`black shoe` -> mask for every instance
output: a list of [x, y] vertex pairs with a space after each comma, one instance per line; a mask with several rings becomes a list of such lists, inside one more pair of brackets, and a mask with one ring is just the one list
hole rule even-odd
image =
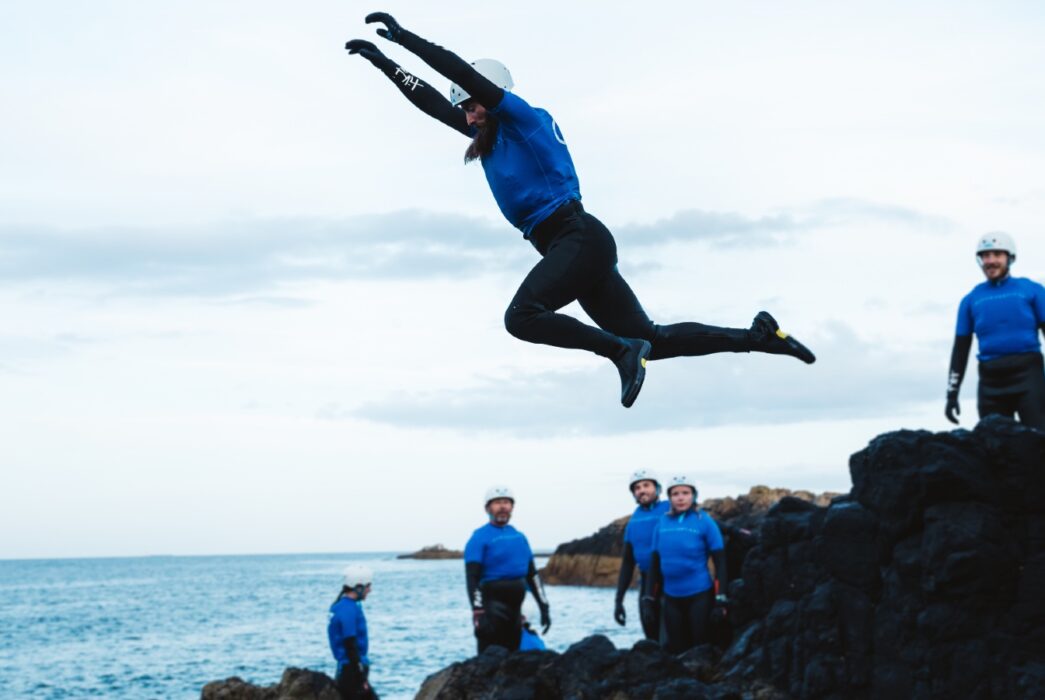
[[652, 349], [651, 343], [645, 340], [637, 339], [623, 339], [627, 346], [626, 350], [623, 355], [614, 361], [620, 375], [622, 388], [621, 403], [626, 408], [631, 407], [640, 392], [644, 380], [646, 363]]
[[767, 311], [760, 311], [754, 318], [751, 329], [756, 345], [755, 350], [767, 353], [789, 355], [795, 357], [808, 364], [814, 363], [816, 359], [815, 355], [805, 346], [787, 333], [781, 330], [775, 319]]

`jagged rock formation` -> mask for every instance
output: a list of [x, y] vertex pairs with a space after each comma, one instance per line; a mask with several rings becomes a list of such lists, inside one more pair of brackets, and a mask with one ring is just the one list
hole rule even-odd
[[396, 559], [411, 559], [432, 560], [459, 559], [463, 559], [463, 552], [459, 550], [450, 550], [446, 548], [441, 544], [434, 544], [436, 545], [427, 546], [413, 553], [397, 555]]
[[824, 509], [794, 498], [781, 499], [762, 522], [760, 542], [744, 561], [743, 578], [731, 589], [736, 640], [721, 661], [720, 669], [727, 678], [764, 678], [796, 698], [1045, 698], [1045, 435], [996, 417], [982, 422], [975, 430], [940, 433], [901, 431], [880, 436], [850, 459], [853, 490]]
[[[625, 516], [612, 522], [591, 536], [560, 545], [555, 551], [542, 571], [542, 578], [547, 584], [562, 585], [616, 586], [621, 563], [623, 531], [631, 516]], [[749, 493], [735, 498], [707, 499], [700, 506], [707, 511], [722, 525], [727, 535], [732, 531], [755, 531], [764, 516], [773, 505], [785, 497], [792, 497], [820, 505], [826, 505], [835, 494], [828, 493], [815, 495], [807, 491], [791, 491], [787, 489], [775, 489], [760, 485], [750, 489]], [[729, 541], [727, 550], [730, 570], [737, 572], [752, 541], [745, 537], [739, 537]], [[637, 585], [638, 576], [633, 579], [633, 584]]]
[[629, 650], [617, 650], [605, 636], [596, 635], [575, 644], [561, 654], [550, 651], [510, 653], [499, 647], [490, 647], [480, 656], [455, 664], [427, 678], [415, 700], [522, 700], [565, 698], [580, 700], [736, 700], [775, 700], [787, 697], [768, 684], [757, 682], [745, 683], [746, 689], [742, 692], [740, 683], [722, 680], [716, 670], [719, 652], [710, 646], [704, 646], [674, 657], [663, 652], [657, 644], [643, 640]]
[[237, 677], [232, 677], [222, 681], [216, 681], [209, 683], [202, 688], [201, 700], [341, 700], [341, 696], [333, 680], [324, 674], [304, 669], [286, 668], [278, 684], [265, 687], [261, 687], [250, 684]]

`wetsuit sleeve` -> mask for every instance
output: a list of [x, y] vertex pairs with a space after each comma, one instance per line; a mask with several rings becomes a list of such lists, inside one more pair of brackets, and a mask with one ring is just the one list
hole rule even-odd
[[649, 596], [656, 598], [661, 594], [663, 583], [663, 578], [661, 566], [660, 555], [658, 551], [653, 551], [651, 555], [651, 560], [648, 574], [650, 583], [648, 590]]
[[467, 118], [463, 110], [455, 107], [439, 91], [402, 69], [400, 65], [382, 54], [380, 54], [371, 59], [372, 63], [393, 82], [404, 96], [415, 106], [426, 114], [438, 120], [466, 136], [472, 137], [474, 131], [467, 125]]
[[957, 335], [952, 350], [947, 387], [947, 398], [957, 397], [966, 369], [972, 342], [972, 335]]
[[540, 579], [534, 560], [531, 558], [526, 578], [527, 584], [531, 592], [538, 604], [542, 609], [548, 607], [548, 602], [543, 585]]
[[728, 588], [728, 574], [724, 548], [710, 553], [715, 567], [716, 579], [718, 583], [718, 594], [726, 595]]
[[483, 609], [482, 593], [480, 586], [482, 567], [481, 563], [477, 562], [467, 562], [465, 566], [466, 570], [466, 581], [469, 603], [474, 610]]
[[428, 41], [402, 28], [398, 42], [442, 75], [457, 84], [486, 109], [495, 109], [500, 103], [504, 95], [504, 90], [480, 74], [468, 63], [452, 52]]
[[624, 599], [627, 590], [631, 583], [634, 574], [635, 562], [633, 547], [630, 542], [626, 542], [624, 548], [617, 586], [616, 600], [620, 601]]

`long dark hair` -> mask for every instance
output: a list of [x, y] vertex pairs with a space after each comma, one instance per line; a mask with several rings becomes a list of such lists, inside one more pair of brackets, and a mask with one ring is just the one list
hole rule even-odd
[[465, 163], [469, 163], [475, 160], [483, 158], [491, 153], [495, 144], [498, 130], [498, 119], [487, 110], [485, 124], [480, 128], [467, 149], [464, 158]]

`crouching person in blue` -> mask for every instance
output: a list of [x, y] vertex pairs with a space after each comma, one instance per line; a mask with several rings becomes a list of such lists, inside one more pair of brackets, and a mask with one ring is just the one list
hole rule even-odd
[[540, 611], [540, 623], [546, 635], [550, 625], [550, 607], [536, 569], [531, 548], [526, 537], [509, 523], [514, 507], [514, 495], [508, 487], [498, 486], [488, 490], [483, 503], [490, 522], [474, 531], [465, 548], [466, 586], [473, 614], [473, 620], [479, 654], [490, 645], [498, 645], [513, 651], [519, 649], [522, 630], [522, 604], [528, 587], [536, 600]]
[[[725, 592], [728, 584], [723, 541], [719, 528], [711, 517], [698, 509], [696, 504], [697, 490], [694, 481], [687, 476], [679, 475], [669, 479], [667, 492], [671, 508], [659, 520], [653, 535], [650, 571], [652, 579], [649, 595], [654, 598], [662, 592], [661, 613], [666, 634], [665, 647], [670, 653], [678, 653], [707, 642], [712, 609], [715, 602], [724, 607], [726, 603]], [[709, 556], [713, 559], [717, 581], [713, 580], [708, 564]], [[716, 596], [716, 588], [722, 593]]]
[[331, 649], [337, 663], [336, 683], [344, 700], [377, 700], [378, 696], [368, 682], [369, 669], [367, 625], [362, 603], [371, 590], [372, 572], [369, 567], [359, 564], [348, 565], [344, 571], [343, 587], [337, 599], [331, 606], [328, 627], [328, 637]]

